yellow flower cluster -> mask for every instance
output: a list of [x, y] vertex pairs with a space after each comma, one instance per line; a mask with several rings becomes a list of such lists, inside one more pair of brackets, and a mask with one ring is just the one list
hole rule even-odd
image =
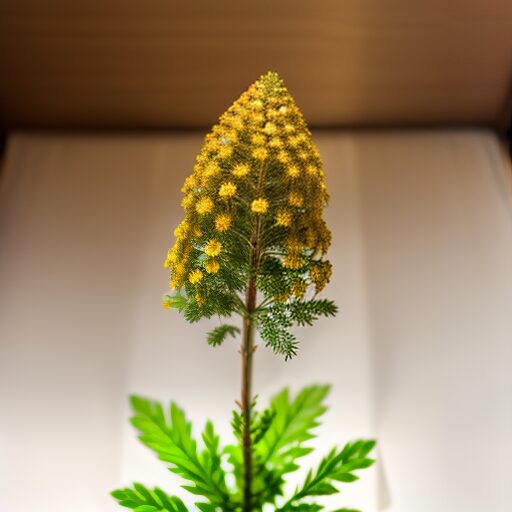
[[315, 263], [310, 272], [310, 276], [311, 280], [315, 287], [316, 292], [320, 292], [326, 285], [329, 281], [332, 274], [332, 267], [329, 261], [326, 261]]
[[200, 307], [209, 301], [208, 286], [223, 267], [227, 270], [223, 276], [242, 272], [240, 262], [249, 241], [258, 233], [261, 238], [259, 246], [263, 252], [281, 253], [283, 266], [294, 271], [310, 267], [309, 274], [295, 284], [290, 294], [297, 297], [303, 297], [307, 281], [322, 289], [330, 275], [322, 258], [330, 245], [330, 234], [321, 215], [328, 199], [322, 163], [317, 149], [302, 115], [277, 73], [269, 72], [250, 86], [221, 117], [219, 121], [206, 136], [203, 146], [197, 157], [192, 174], [186, 178], [182, 188], [185, 217], [175, 230], [176, 243], [168, 253], [165, 265], [171, 271], [171, 287], [177, 289], [185, 288], [189, 298], [199, 295], [203, 300], [195, 300]]

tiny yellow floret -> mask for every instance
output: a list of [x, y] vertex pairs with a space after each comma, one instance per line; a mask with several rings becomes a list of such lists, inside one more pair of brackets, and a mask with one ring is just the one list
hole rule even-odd
[[292, 221], [292, 216], [289, 210], [282, 209], [277, 212], [276, 219], [276, 224], [279, 226], [285, 227], [289, 227], [291, 225]]
[[208, 197], [204, 196], [200, 198], [196, 204], [196, 211], [201, 215], [209, 213], [212, 211], [214, 204], [212, 200]]
[[252, 156], [257, 159], [260, 160], [265, 160], [268, 156], [268, 150], [262, 147], [257, 147], [259, 148], [254, 149], [252, 153]]
[[193, 204], [194, 200], [194, 195], [191, 193], [187, 193], [183, 198], [181, 202], [181, 206], [185, 209], [188, 209]]
[[218, 241], [214, 239], [213, 239], [209, 241], [205, 247], [205, 252], [208, 256], [213, 257], [218, 256], [220, 253], [222, 248], [222, 244]]
[[164, 266], [165, 268], [169, 268], [171, 265], [171, 263], [173, 263], [176, 261], [177, 257], [175, 250], [175, 245], [174, 247], [168, 250], [167, 256], [164, 262]]
[[277, 128], [275, 124], [270, 122], [265, 123], [265, 127], [263, 129], [264, 132], [270, 135], [272, 135], [276, 133], [277, 132]]
[[205, 270], [209, 273], [216, 273], [220, 270], [220, 265], [218, 261], [214, 259], [211, 259], [205, 262]]
[[238, 130], [242, 130], [244, 126], [244, 123], [242, 119], [238, 116], [233, 116], [229, 121], [232, 127]]
[[216, 217], [215, 222], [215, 229], [220, 232], [223, 232], [228, 230], [230, 226], [232, 221], [232, 217], [228, 214], [220, 214]]
[[174, 234], [177, 239], [182, 239], [186, 238], [188, 231], [189, 227], [187, 222], [186, 221], [182, 221], [174, 230]]
[[220, 148], [218, 154], [220, 158], [228, 158], [232, 155], [233, 151], [233, 147], [230, 145], [225, 145]]
[[286, 172], [291, 178], [295, 178], [299, 176], [300, 172], [299, 168], [295, 165], [291, 165], [286, 168]]
[[290, 254], [285, 257], [283, 261], [283, 265], [285, 268], [294, 269], [298, 269], [301, 267], [302, 263], [300, 256], [295, 254]]
[[288, 202], [291, 206], [298, 207], [302, 207], [304, 202], [303, 197], [299, 192], [294, 191], [289, 194], [288, 201]]
[[280, 151], [277, 156], [278, 161], [284, 164], [286, 164], [290, 162], [291, 158], [289, 154], [285, 151]]
[[273, 148], [277, 148], [282, 147], [283, 144], [280, 138], [276, 137], [274, 137], [270, 140], [269, 145], [269, 146]]
[[183, 186], [181, 190], [182, 193], [186, 193], [193, 189], [197, 184], [196, 180], [194, 176], [190, 175], [185, 180]]
[[204, 172], [205, 176], [209, 177], [217, 174], [220, 170], [219, 165], [215, 162], [209, 162], [206, 166]]
[[269, 205], [267, 200], [263, 198], [258, 198], [253, 201], [251, 205], [251, 211], [257, 214], [263, 214], [267, 212], [268, 208]]
[[313, 176], [318, 174], [318, 169], [317, 167], [313, 165], [309, 165], [306, 169], [307, 173]]
[[294, 283], [291, 288], [291, 294], [298, 298], [302, 298], [305, 294], [307, 290], [307, 283], [301, 280]]
[[263, 114], [259, 113], [254, 113], [253, 115], [252, 113], [251, 119], [254, 123], [258, 125], [264, 122], [265, 118]]
[[264, 135], [262, 134], [256, 134], [251, 137], [251, 139], [252, 143], [258, 145], [263, 145], [266, 141], [266, 139]]
[[250, 171], [250, 167], [246, 164], [237, 164], [232, 170], [232, 174], [237, 177], [243, 177], [247, 175]]
[[230, 182], [227, 182], [222, 184], [219, 190], [219, 196], [222, 197], [232, 197], [236, 194], [237, 188], [237, 187], [234, 183]]
[[332, 274], [332, 265], [327, 261], [317, 263], [310, 269], [310, 278], [312, 282], [315, 286], [315, 291], [319, 292], [326, 286], [330, 279]]
[[189, 282], [192, 284], [196, 284], [203, 278], [203, 274], [200, 269], [196, 269], [189, 273], [188, 278]]

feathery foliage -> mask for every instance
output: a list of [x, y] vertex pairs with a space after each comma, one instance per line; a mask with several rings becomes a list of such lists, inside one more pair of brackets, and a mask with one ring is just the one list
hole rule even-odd
[[174, 496], [170, 497], [163, 491], [157, 487], [153, 490], [148, 489], [140, 483], [134, 483], [132, 488], [126, 488], [113, 491], [111, 494], [118, 502], [122, 506], [132, 509], [136, 512], [188, 512], [188, 510], [180, 498]]
[[207, 335], [207, 340], [209, 345], [214, 346], [219, 346], [224, 342], [228, 335], [235, 337], [235, 335], [240, 333], [240, 329], [238, 327], [226, 324], [223, 324], [210, 331]]
[[207, 498], [212, 505], [224, 507], [229, 510], [229, 496], [222, 471], [220, 467], [220, 455], [218, 451], [218, 439], [215, 434], [211, 423], [207, 423], [203, 435], [203, 440], [206, 446], [202, 452], [198, 452], [197, 445], [191, 434], [191, 425], [186, 421], [185, 413], [172, 401], [167, 416], [159, 403], [150, 401], [133, 395], [131, 402], [135, 415], [131, 418], [131, 422], [140, 432], [139, 439], [147, 446], [155, 451], [161, 460], [170, 464], [169, 469], [191, 483], [183, 486], [187, 490], [192, 493]]
[[[322, 460], [316, 470], [310, 470], [304, 482], [285, 501], [286, 487], [285, 475], [299, 469], [298, 460], [313, 451], [307, 442], [312, 439], [320, 418], [327, 409], [325, 402], [329, 386], [307, 386], [293, 397], [287, 388], [270, 399], [269, 407], [260, 412], [256, 411], [256, 401], [252, 403], [253, 414], [250, 428], [253, 440], [255, 469], [254, 474], [253, 510], [261, 510], [264, 505], [278, 512], [285, 512], [324, 509], [321, 505], [302, 502], [304, 499], [339, 492], [333, 483], [348, 483], [358, 479], [352, 472], [368, 467], [375, 461], [367, 456], [374, 447], [375, 441], [361, 440], [346, 444], [343, 449], [333, 449]], [[205, 512], [242, 510], [242, 485], [243, 461], [240, 444], [233, 444], [222, 447], [211, 422], [207, 422], [198, 443], [193, 436], [191, 424], [187, 421], [183, 412], [175, 403], [171, 403], [167, 413], [161, 404], [133, 395], [131, 402], [134, 414], [131, 421], [139, 432], [139, 439], [169, 465], [169, 469], [184, 480], [183, 488], [203, 500], [194, 503], [198, 509]], [[180, 498], [168, 495], [158, 487], [151, 491], [137, 482], [133, 487], [118, 490], [111, 493], [121, 505], [139, 512], [182, 512], [187, 510]], [[243, 418], [235, 409], [232, 425], [236, 440], [241, 438]], [[226, 485], [230, 478], [234, 484]], [[285, 502], [279, 507], [278, 501]]]

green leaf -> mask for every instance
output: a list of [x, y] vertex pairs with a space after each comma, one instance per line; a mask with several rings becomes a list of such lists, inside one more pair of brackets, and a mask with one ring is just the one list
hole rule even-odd
[[170, 470], [193, 484], [182, 486], [191, 493], [205, 497], [213, 504], [228, 507], [229, 497], [225, 482], [225, 476], [220, 466], [220, 456], [218, 452], [218, 439], [215, 435], [211, 423], [207, 424], [203, 437], [207, 448], [202, 453], [198, 453], [196, 441], [191, 437], [191, 425], [186, 420], [184, 413], [175, 403], [171, 403], [168, 417], [160, 404], [133, 395], [131, 402], [135, 414], [131, 421], [134, 426], [140, 431], [139, 439], [158, 454], [160, 459], [170, 464]]
[[275, 353], [284, 355], [286, 360], [296, 355], [298, 348], [298, 342], [295, 335], [288, 330], [294, 325], [285, 304], [274, 304], [260, 311], [258, 318], [258, 328], [260, 335], [266, 346], [270, 347]]
[[285, 389], [272, 398], [270, 407], [274, 413], [273, 418], [265, 433], [254, 448], [258, 458], [262, 466], [268, 466], [279, 469], [284, 473], [294, 471], [298, 466], [292, 462], [296, 459], [309, 453], [311, 449], [300, 446], [303, 442], [307, 441], [313, 437], [311, 430], [318, 425], [318, 420], [326, 410], [324, 402], [330, 387], [317, 385], [307, 387], [301, 390], [293, 400], [290, 399], [289, 390]]
[[134, 483], [132, 488], [127, 488], [115, 490], [110, 494], [118, 501], [121, 506], [132, 509], [136, 512], [189, 512], [179, 497], [169, 497], [165, 492], [158, 488], [151, 490], [139, 483]]
[[375, 441], [360, 440], [355, 442], [346, 444], [343, 450], [332, 449], [327, 456], [322, 459], [316, 471], [309, 471], [303, 484], [297, 488], [294, 494], [286, 504], [277, 512], [287, 512], [295, 509], [293, 507], [296, 502], [308, 497], [334, 494], [339, 490], [332, 484], [335, 482], [353, 482], [359, 478], [351, 472], [366, 468], [373, 464], [375, 460], [365, 457], [375, 445]]
[[299, 325], [313, 325], [313, 322], [321, 316], [335, 316], [338, 310], [337, 306], [332, 300], [324, 299], [315, 299], [307, 301], [299, 300], [292, 301], [288, 306], [291, 319]]
[[224, 324], [219, 326], [208, 332], [207, 337], [208, 344], [211, 346], [218, 346], [222, 344], [225, 340], [228, 335], [235, 337], [235, 335], [240, 333], [240, 329], [238, 327], [231, 325]]
[[168, 305], [169, 307], [177, 309], [181, 313], [187, 305], [187, 299], [178, 292], [174, 295], [165, 294], [163, 298], [164, 304]]

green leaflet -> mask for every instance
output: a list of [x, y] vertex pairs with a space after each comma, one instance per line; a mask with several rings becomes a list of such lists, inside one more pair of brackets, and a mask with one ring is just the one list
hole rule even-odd
[[375, 441], [371, 440], [359, 440], [355, 442], [346, 444], [343, 450], [332, 449], [328, 455], [322, 459], [316, 471], [309, 471], [303, 484], [297, 488], [294, 494], [287, 503], [278, 512], [286, 512], [295, 510], [294, 503], [308, 497], [327, 495], [337, 493], [338, 489], [332, 484], [335, 482], [352, 482], [360, 478], [352, 473], [354, 471], [367, 468], [375, 462], [374, 459], [367, 458], [368, 453], [375, 447]]
[[211, 346], [219, 346], [224, 342], [228, 335], [230, 335], [234, 338], [237, 333], [240, 333], [240, 329], [234, 325], [223, 324], [208, 332], [207, 337], [208, 344]]
[[272, 398], [270, 407], [274, 412], [274, 417], [265, 434], [255, 446], [255, 452], [262, 466], [270, 466], [287, 473], [298, 468], [294, 460], [309, 453], [312, 449], [303, 447], [300, 445], [313, 437], [311, 430], [318, 425], [318, 420], [327, 409], [324, 402], [329, 390], [329, 386], [322, 386], [317, 385], [307, 387], [300, 391], [292, 401], [287, 388]]
[[113, 491], [111, 494], [118, 501], [120, 505], [132, 509], [136, 512], [189, 512], [179, 497], [170, 497], [163, 491], [157, 487], [153, 490], [148, 489], [139, 483], [134, 483], [132, 488], [126, 488]]
[[225, 476], [220, 466], [220, 456], [217, 451], [218, 445], [218, 439], [215, 435], [212, 423], [207, 423], [203, 436], [206, 448], [203, 452], [198, 453], [196, 441], [191, 437], [191, 425], [186, 420], [184, 413], [175, 403], [171, 403], [168, 418], [164, 413], [162, 406], [156, 402], [152, 402], [143, 398], [132, 396], [131, 401], [135, 415], [131, 420], [132, 424], [140, 431], [139, 439], [145, 444], [156, 452], [161, 460], [170, 463], [170, 470], [193, 484], [182, 486], [192, 493], [207, 498], [211, 503], [229, 508], [229, 496], [225, 482]]
[[262, 339], [266, 345], [272, 348], [275, 353], [284, 355], [286, 360], [296, 355], [298, 348], [298, 339], [288, 330], [295, 325], [304, 326], [306, 325], [311, 326], [320, 316], [334, 316], [337, 312], [337, 307], [333, 301], [326, 299], [299, 300], [295, 299], [291, 299], [285, 303], [274, 303], [263, 308], [258, 313], [258, 329]]

